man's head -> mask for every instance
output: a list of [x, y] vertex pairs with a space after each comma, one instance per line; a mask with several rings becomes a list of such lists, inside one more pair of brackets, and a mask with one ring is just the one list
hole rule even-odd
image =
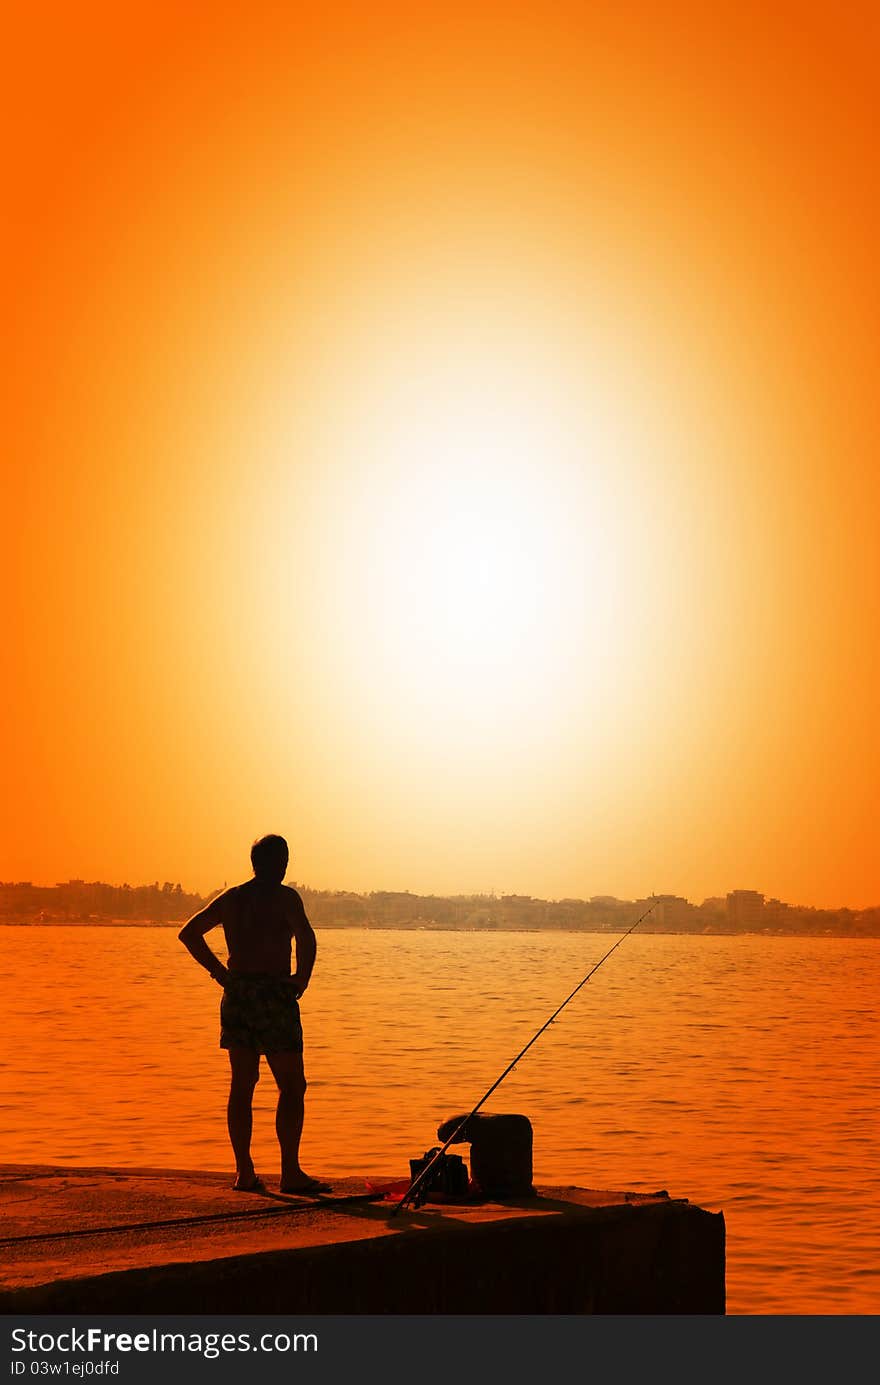
[[255, 877], [259, 882], [269, 884], [280, 884], [283, 880], [287, 870], [289, 859], [288, 845], [285, 839], [279, 835], [269, 834], [255, 841], [251, 848], [251, 861]]

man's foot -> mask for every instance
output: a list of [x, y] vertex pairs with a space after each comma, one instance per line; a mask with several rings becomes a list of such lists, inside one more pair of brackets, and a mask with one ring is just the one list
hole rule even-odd
[[253, 1169], [248, 1172], [239, 1172], [236, 1176], [235, 1180], [232, 1186], [233, 1191], [240, 1192], [247, 1192], [264, 1193], [268, 1191], [262, 1179], [258, 1176]]
[[282, 1178], [279, 1191], [284, 1194], [298, 1195], [319, 1193], [332, 1191], [331, 1185], [311, 1177], [301, 1171], [299, 1173], [288, 1178]]

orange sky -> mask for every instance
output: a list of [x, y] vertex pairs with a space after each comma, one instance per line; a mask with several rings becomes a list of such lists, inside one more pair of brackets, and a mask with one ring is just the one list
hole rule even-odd
[[874, 793], [878, 775], [878, 273], [878, 23], [874, 6], [538, 5], [263, 5], [21, 7], [4, 52], [5, 423], [3, 763], [7, 785], [0, 879], [176, 880], [203, 891], [246, 875], [248, 842], [264, 830], [289, 835], [294, 879], [320, 888], [515, 891], [546, 896], [674, 891], [694, 899], [740, 886], [799, 903], [859, 907], [880, 903]]

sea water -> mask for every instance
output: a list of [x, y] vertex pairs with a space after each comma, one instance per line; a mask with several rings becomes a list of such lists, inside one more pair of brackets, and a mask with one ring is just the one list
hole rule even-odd
[[[736, 1314], [874, 1314], [880, 1311], [880, 1132], [876, 1111], [880, 942], [870, 939], [634, 935], [624, 942], [522, 1059], [484, 1109], [525, 1113], [533, 1123], [536, 1183], [668, 1193], [726, 1216], [728, 1312]], [[166, 927], [8, 926], [0, 930], [4, 951], [0, 1111], [4, 1162], [232, 1170], [225, 1123], [227, 1056], [218, 1046], [219, 990]], [[437, 1144], [437, 1124], [469, 1110], [613, 941], [596, 933], [322, 929], [313, 983], [302, 1001], [308, 1086], [302, 1160], [308, 1172], [325, 1177], [408, 1176], [410, 1160]], [[273, 1080], [264, 1065], [255, 1100], [254, 1153], [257, 1168], [270, 1182], [278, 1173]], [[225, 956], [219, 929], [208, 940]]]

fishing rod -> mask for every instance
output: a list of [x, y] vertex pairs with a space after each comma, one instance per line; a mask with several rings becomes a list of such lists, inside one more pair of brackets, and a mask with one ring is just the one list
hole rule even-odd
[[617, 948], [652, 911], [660, 901], [656, 899], [599, 960], [550, 1017], [537, 1031], [484, 1094], [469, 1113], [461, 1120], [443, 1145], [412, 1181], [401, 1199], [390, 1213], [391, 1218], [406, 1207], [433, 1169], [469, 1122], [546, 1029], [553, 1023], [561, 1012]]

